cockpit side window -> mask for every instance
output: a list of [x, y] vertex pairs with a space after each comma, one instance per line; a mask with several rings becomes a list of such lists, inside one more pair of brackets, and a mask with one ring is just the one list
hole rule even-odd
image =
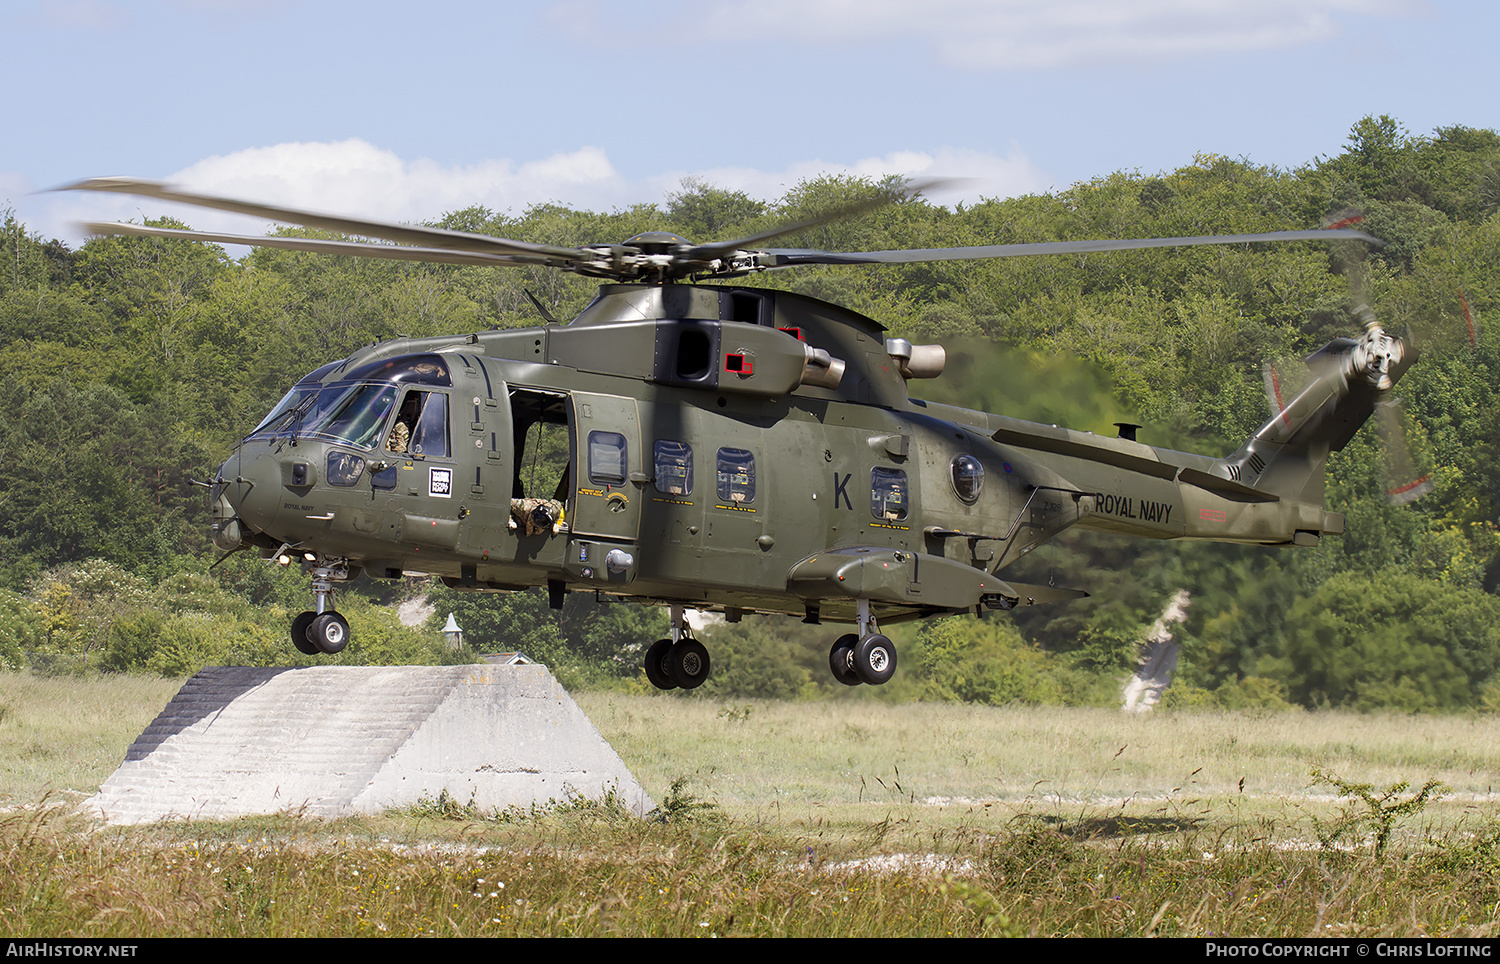
[[403, 399], [394, 422], [387, 434], [385, 448], [393, 453], [445, 458], [451, 455], [448, 431], [448, 395], [439, 392], [409, 391]]
[[448, 434], [448, 396], [440, 392], [424, 393], [426, 400], [412, 440], [413, 453], [445, 458], [451, 455]]

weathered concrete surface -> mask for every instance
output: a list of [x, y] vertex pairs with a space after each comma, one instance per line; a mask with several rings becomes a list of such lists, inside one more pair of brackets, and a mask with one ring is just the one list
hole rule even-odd
[[129, 750], [125, 761], [87, 804], [114, 824], [178, 818], [223, 818], [288, 810], [322, 817], [376, 811], [438, 798], [444, 790], [456, 803], [499, 809], [614, 793], [627, 807], [644, 814], [652, 802], [592, 724], [542, 665], [441, 667], [208, 668], [191, 678]]
[[1172, 627], [1185, 621], [1191, 597], [1187, 590], [1178, 590], [1153, 625], [1141, 647], [1137, 672], [1125, 683], [1124, 692], [1124, 710], [1143, 713], [1151, 711], [1171, 684], [1177, 666], [1181, 645], [1175, 638], [1176, 632]]

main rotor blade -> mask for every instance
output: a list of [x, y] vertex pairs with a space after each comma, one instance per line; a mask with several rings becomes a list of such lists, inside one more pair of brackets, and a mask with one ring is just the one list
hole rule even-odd
[[130, 194], [348, 234], [378, 238], [407, 244], [491, 254], [525, 255], [552, 260], [586, 261], [595, 256], [578, 249], [536, 244], [465, 232], [421, 226], [403, 225], [304, 211], [265, 204], [199, 194], [180, 190], [162, 182], [130, 177], [106, 177], [82, 180], [53, 189], [57, 191], [80, 190]]
[[357, 256], [399, 260], [489, 266], [546, 263], [542, 258], [477, 253], [431, 248], [274, 236], [247, 236], [145, 226], [122, 223], [85, 222], [82, 226], [91, 234], [168, 238], [220, 244], [235, 244], [328, 254]]
[[919, 181], [908, 181], [900, 191], [890, 195], [856, 201], [834, 207], [812, 218], [776, 227], [746, 237], [694, 246], [687, 255], [695, 259], [710, 260], [740, 250], [745, 250], [768, 240], [820, 226], [835, 221], [847, 219], [914, 197], [925, 191], [959, 182], [964, 179], [950, 178], [936, 178]]
[[776, 268], [810, 264], [895, 264], [971, 260], [1021, 256], [1086, 253], [1168, 247], [1232, 244], [1266, 241], [1327, 240], [1342, 239], [1362, 241], [1380, 247], [1385, 243], [1365, 233], [1350, 229], [1329, 230], [1319, 229], [1236, 235], [1024, 243], [966, 247], [837, 253], [806, 249], [766, 249], [763, 266]]
[[402, 225], [318, 213], [186, 192], [161, 182], [125, 177], [87, 179], [55, 189], [126, 193], [409, 245], [401, 252], [387, 245], [178, 231], [92, 224], [94, 232], [175, 238], [415, 261], [499, 265], [543, 265], [616, 281], [672, 282], [691, 276], [734, 277], [760, 270], [812, 264], [900, 264], [1256, 242], [1306, 240], [1350, 240], [1380, 246], [1384, 243], [1360, 231], [1343, 228], [1219, 236], [1030, 243], [885, 251], [843, 252], [788, 248], [754, 249], [760, 241], [858, 215], [947, 182], [935, 180], [912, 182], [884, 196], [839, 205], [812, 218], [774, 228], [747, 237], [700, 246], [676, 244], [667, 252], [646, 252], [627, 246], [559, 247], [431, 227]]

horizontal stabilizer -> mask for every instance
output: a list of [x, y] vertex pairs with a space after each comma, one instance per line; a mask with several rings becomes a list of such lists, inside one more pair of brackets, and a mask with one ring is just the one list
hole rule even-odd
[[1241, 502], [1263, 503], [1280, 501], [1280, 495], [1252, 488], [1243, 484], [1194, 469], [1184, 468], [1178, 475], [1178, 481], [1205, 489], [1229, 500]]
[[1016, 605], [1034, 605], [1089, 597], [1089, 593], [1083, 590], [1012, 582], [1003, 584], [998, 594], [1016, 599]]

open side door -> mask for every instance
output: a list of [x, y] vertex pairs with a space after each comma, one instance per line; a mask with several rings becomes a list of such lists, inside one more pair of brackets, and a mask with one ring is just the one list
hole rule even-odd
[[569, 541], [565, 568], [572, 579], [609, 586], [624, 585], [633, 580], [637, 571], [641, 505], [650, 476], [645, 469], [639, 414], [635, 398], [578, 392], [572, 395], [573, 472], [569, 525]]

